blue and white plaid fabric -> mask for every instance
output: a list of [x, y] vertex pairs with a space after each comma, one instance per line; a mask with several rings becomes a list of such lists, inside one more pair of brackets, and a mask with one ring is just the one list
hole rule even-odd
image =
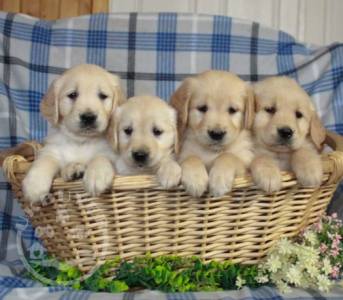
[[[343, 134], [343, 44], [338, 44], [322, 47], [317, 47], [300, 44], [286, 33], [266, 28], [255, 23], [219, 16], [172, 14], [101, 14], [48, 22], [21, 15], [0, 13], [0, 149], [10, 147], [28, 139], [42, 140], [49, 128], [38, 112], [40, 100], [54, 78], [73, 65], [87, 62], [99, 65], [121, 76], [127, 95], [154, 94], [167, 100], [183, 78], [207, 69], [221, 69], [233, 71], [248, 81], [256, 81], [272, 75], [281, 74], [294, 77], [310, 94], [326, 127]], [[32, 282], [19, 277], [22, 267], [18, 251], [23, 243], [30, 253], [40, 248], [33, 229], [24, 217], [2, 173], [0, 174], [0, 298], [15, 299], [22, 297], [38, 299], [91, 299], [100, 295], [87, 292], [66, 291], [61, 288], [43, 288]], [[101, 295], [102, 298], [121, 299], [251, 299], [324, 299], [313, 291], [295, 290], [284, 298], [271, 288], [265, 287], [257, 290], [244, 289], [236, 292], [165, 294], [154, 292], [142, 292], [134, 294]], [[343, 299], [342, 289], [325, 296], [329, 299]]]

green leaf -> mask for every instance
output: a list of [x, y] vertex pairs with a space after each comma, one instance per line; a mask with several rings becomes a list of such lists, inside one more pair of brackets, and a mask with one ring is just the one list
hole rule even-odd
[[176, 282], [175, 282], [178, 287], [181, 287], [183, 283], [183, 277], [180, 275], [178, 275], [176, 279]]
[[77, 290], [81, 290], [81, 283], [79, 281], [75, 282], [72, 286], [72, 288]]
[[65, 273], [61, 273], [57, 276], [56, 281], [56, 283], [59, 285], [65, 285], [69, 282], [68, 281], [67, 277]]
[[69, 272], [67, 271], [73, 267], [68, 264], [63, 262], [60, 262], [58, 268], [61, 272]]
[[79, 278], [81, 276], [81, 272], [79, 271], [77, 267], [73, 266], [74, 267], [70, 267], [67, 272], [68, 277], [71, 279]]
[[108, 287], [110, 292], [124, 292], [128, 290], [129, 288], [127, 284], [125, 282], [117, 280], [116, 280], [109, 282]]

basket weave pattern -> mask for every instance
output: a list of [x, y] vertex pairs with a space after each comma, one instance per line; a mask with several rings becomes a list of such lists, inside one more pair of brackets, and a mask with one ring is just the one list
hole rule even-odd
[[233, 191], [224, 197], [212, 198], [206, 195], [200, 199], [195, 199], [186, 194], [182, 187], [168, 191], [161, 189], [153, 176], [115, 177], [112, 191], [99, 197], [91, 197], [84, 192], [81, 181], [65, 182], [60, 178], [55, 179], [51, 190], [53, 197], [49, 203], [32, 206], [22, 196], [21, 183], [39, 146], [34, 143], [28, 143], [25, 148], [24, 155], [8, 155], [4, 162], [3, 168], [21, 205], [35, 228], [43, 229], [41, 238], [48, 251], [59, 258], [74, 263], [83, 271], [88, 271], [94, 266], [118, 255], [127, 260], [149, 252], [153, 255], [174, 254], [185, 256], [196, 255], [206, 260], [228, 260], [249, 264], [254, 264], [264, 257], [274, 242], [282, 236], [292, 237], [307, 225], [314, 223], [325, 210], [342, 176], [343, 168], [343, 152], [335, 151], [323, 157], [324, 168], [325, 172], [322, 186], [317, 189], [299, 187], [292, 173], [283, 173], [283, 187], [281, 191], [272, 195], [266, 195], [256, 188], [248, 176], [236, 179]]

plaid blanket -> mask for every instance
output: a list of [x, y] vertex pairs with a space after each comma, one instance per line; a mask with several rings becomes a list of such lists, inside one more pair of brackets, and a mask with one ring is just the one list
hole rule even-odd
[[[39, 113], [39, 102], [53, 79], [71, 66], [85, 62], [97, 64], [121, 76], [128, 96], [140, 94], [155, 94], [167, 100], [183, 78], [207, 69], [221, 69], [233, 71], [247, 81], [256, 81], [275, 74], [287, 75], [295, 78], [311, 96], [326, 127], [343, 134], [343, 44], [337, 44], [321, 47], [300, 44], [286, 33], [263, 27], [258, 24], [221, 16], [174, 14], [101, 14], [48, 22], [21, 15], [0, 13], [0, 149], [10, 147], [27, 139], [42, 140], [47, 134], [48, 126]], [[133, 294], [103, 295], [70, 291], [59, 288], [42, 288], [38, 284], [20, 277], [23, 266], [18, 250], [23, 249], [27, 256], [40, 251], [41, 247], [33, 229], [27, 221], [12, 194], [4, 176], [0, 172], [0, 298], [17, 299], [24, 296], [36, 299], [91, 299], [96, 297], [118, 299], [270, 299], [343, 299], [343, 290], [338, 288], [331, 294], [323, 296], [311, 291], [296, 290], [283, 297], [267, 286], [257, 290], [244, 289], [235, 292], [168, 294], [146, 291]]]

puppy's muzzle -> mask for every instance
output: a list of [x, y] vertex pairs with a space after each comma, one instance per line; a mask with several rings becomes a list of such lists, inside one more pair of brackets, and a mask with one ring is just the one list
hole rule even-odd
[[285, 126], [277, 129], [278, 135], [282, 142], [283, 141], [288, 142], [293, 137], [294, 131], [289, 127]]
[[138, 150], [136, 151], [132, 151], [132, 157], [135, 162], [139, 165], [144, 165], [148, 162], [149, 158], [149, 152], [145, 150]]
[[84, 128], [94, 128], [96, 124], [97, 116], [92, 112], [86, 112], [81, 114], [80, 115], [80, 119], [81, 127]]
[[224, 136], [226, 135], [226, 131], [218, 130], [208, 130], [208, 134], [210, 138], [214, 141], [218, 142], [223, 140]]

